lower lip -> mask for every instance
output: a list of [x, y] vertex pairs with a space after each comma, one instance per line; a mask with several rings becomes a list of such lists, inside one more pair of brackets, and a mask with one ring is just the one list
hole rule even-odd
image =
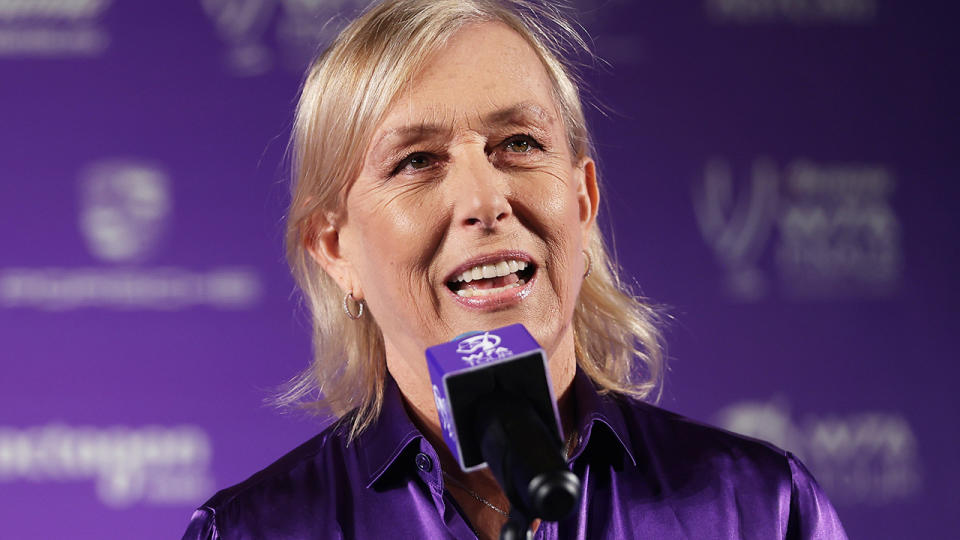
[[481, 296], [463, 297], [459, 295], [447, 288], [447, 292], [451, 295], [454, 300], [464, 307], [472, 310], [481, 311], [496, 310], [518, 304], [526, 298], [531, 293], [539, 272], [535, 272], [528, 282], [523, 285], [504, 290], [490, 295]]

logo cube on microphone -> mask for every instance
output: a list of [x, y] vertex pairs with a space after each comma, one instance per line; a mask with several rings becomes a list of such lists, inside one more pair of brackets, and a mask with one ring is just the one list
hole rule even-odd
[[474, 332], [462, 335], [452, 341], [431, 347], [425, 351], [435, 399], [444, 439], [463, 470], [468, 472], [482, 468], [487, 465], [482, 457], [474, 420], [477, 413], [475, 403], [484, 396], [496, 390], [528, 398], [543, 422], [559, 440], [561, 433], [557, 408], [550, 379], [546, 355], [540, 346], [520, 323], [484, 332]]

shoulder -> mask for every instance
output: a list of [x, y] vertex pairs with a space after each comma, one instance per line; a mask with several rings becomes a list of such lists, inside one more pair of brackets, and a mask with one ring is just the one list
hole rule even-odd
[[647, 403], [627, 398], [618, 398], [629, 431], [631, 442], [636, 448], [677, 461], [688, 463], [709, 464], [715, 466], [734, 466], [738, 468], [759, 469], [781, 480], [789, 480], [791, 472], [788, 452], [768, 442], [734, 433], [684, 416]]
[[184, 539], [214, 539], [240, 537], [321, 537], [335, 538], [340, 536], [335, 511], [336, 494], [333, 488], [342, 482], [332, 481], [338, 476], [349, 475], [350, 454], [356, 449], [347, 445], [345, 437], [336, 422], [322, 432], [242, 482], [218, 492], [202, 505], [193, 515]]
[[770, 443], [730, 432], [636, 400], [617, 398], [623, 413], [630, 441], [639, 467], [644, 463], [653, 464], [658, 478], [666, 490], [678, 495], [706, 494], [714, 500], [729, 500], [734, 506], [751, 513], [751, 519], [763, 520], [763, 525], [775, 527], [780, 538], [846, 538], [834, 508], [811, 474], [793, 454]]
[[273, 498], [279, 495], [285, 498], [303, 496], [306, 491], [300, 488], [309, 487], [311, 496], [317, 496], [313, 483], [316, 478], [327, 478], [343, 470], [341, 466], [348, 461], [352, 448], [348, 448], [345, 437], [338, 428], [340, 424], [336, 423], [329, 426], [317, 435], [242, 482], [218, 492], [203, 505], [223, 512], [232, 506], [258, 500], [266, 496]]

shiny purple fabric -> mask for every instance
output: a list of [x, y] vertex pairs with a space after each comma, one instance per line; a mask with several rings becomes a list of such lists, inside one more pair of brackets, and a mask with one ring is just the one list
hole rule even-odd
[[[581, 478], [584, 494], [576, 513], [562, 523], [542, 523], [535, 534], [536, 539], [672, 538], [828, 539], [847, 538], [833, 507], [808, 471], [795, 457], [768, 444], [727, 433], [634, 400], [598, 395], [588, 377], [579, 371], [574, 382], [580, 439], [570, 459], [573, 471]], [[436, 452], [407, 417], [397, 388], [391, 379], [387, 386], [382, 414], [377, 422], [347, 447], [344, 435], [333, 426], [244, 482], [216, 494], [194, 513], [183, 539], [477, 538], [451, 495], [446, 491]]]

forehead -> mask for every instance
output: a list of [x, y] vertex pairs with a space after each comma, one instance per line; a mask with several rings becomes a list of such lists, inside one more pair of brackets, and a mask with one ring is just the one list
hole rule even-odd
[[542, 116], [553, 121], [558, 119], [550, 79], [542, 62], [531, 46], [516, 32], [502, 23], [486, 22], [467, 25], [451, 37], [442, 49], [434, 52], [427, 60], [424, 67], [411, 81], [391, 106], [377, 131], [381, 133], [414, 122], [442, 123], [453, 126], [473, 125], [495, 113], [521, 104], [528, 109], [542, 111]]

